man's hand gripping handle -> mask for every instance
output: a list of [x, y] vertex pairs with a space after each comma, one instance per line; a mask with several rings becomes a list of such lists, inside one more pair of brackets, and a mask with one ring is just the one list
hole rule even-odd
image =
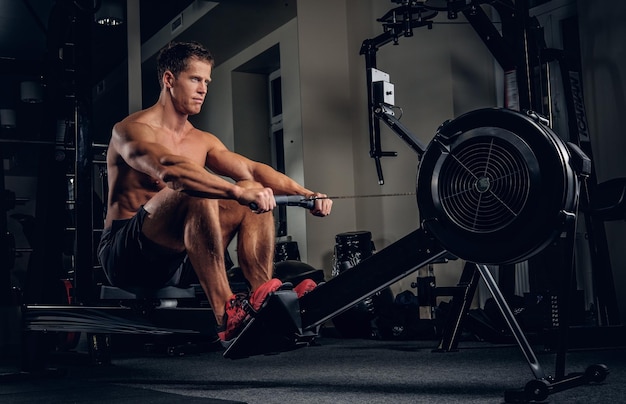
[[[308, 209], [312, 209], [314, 207], [315, 201], [314, 199], [307, 199], [303, 196], [299, 195], [275, 195], [274, 197], [277, 205], [297, 206]], [[254, 203], [249, 204], [249, 206], [252, 210], [257, 210], [258, 206]]]

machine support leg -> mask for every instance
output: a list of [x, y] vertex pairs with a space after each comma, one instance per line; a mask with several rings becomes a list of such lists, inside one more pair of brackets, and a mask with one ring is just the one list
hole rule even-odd
[[451, 308], [447, 318], [443, 334], [436, 352], [449, 352], [457, 350], [459, 338], [462, 328], [463, 322], [469, 310], [478, 284], [479, 274], [474, 264], [467, 262], [465, 265], [451, 302]]
[[486, 265], [480, 264], [475, 264], [486, 285], [493, 297], [503, 316], [525, 357], [536, 379], [545, 379], [545, 374], [536, 357], [519, 324], [515, 318], [510, 308], [504, 298], [495, 280]]

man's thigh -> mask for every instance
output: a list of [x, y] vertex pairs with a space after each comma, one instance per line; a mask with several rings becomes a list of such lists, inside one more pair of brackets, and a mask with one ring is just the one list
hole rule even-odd
[[114, 222], [111, 232], [103, 236], [99, 251], [99, 257], [109, 281], [115, 286], [158, 287], [168, 284], [176, 283], [180, 270], [187, 259], [186, 253], [170, 250], [157, 245], [142, 234], [141, 228], [147, 213], [142, 207], [139, 212], [130, 220]]
[[[180, 192], [168, 188], [164, 188], [151, 198], [144, 206], [147, 213], [142, 226], [142, 231], [145, 236], [156, 244], [168, 249], [175, 251], [185, 251], [184, 237], [185, 233], [185, 228], [190, 217], [195, 216], [203, 216], [210, 219], [211, 211], [217, 211], [217, 201], [201, 198], [189, 196]], [[210, 205], [214, 205], [213, 209]]]

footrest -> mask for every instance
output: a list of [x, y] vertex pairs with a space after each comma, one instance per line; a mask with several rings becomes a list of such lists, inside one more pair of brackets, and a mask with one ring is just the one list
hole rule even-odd
[[299, 302], [296, 293], [292, 290], [279, 290], [270, 295], [264, 305], [248, 322], [238, 337], [231, 343], [223, 354], [224, 358], [239, 359], [264, 354], [270, 354], [288, 351], [307, 346], [318, 336], [317, 332], [310, 331], [302, 332]]

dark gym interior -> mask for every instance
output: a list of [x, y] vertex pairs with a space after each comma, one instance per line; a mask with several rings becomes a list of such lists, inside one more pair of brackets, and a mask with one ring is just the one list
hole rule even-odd
[[[626, 66], [621, 39], [626, 30], [626, 6], [607, 0], [590, 3], [582, 0], [41, 0], [0, 0], [0, 153], [0, 403], [184, 402], [213, 403], [315, 402], [320, 403], [495, 403], [506, 402], [619, 403], [626, 397], [626, 302], [620, 292], [625, 286], [626, 164], [623, 160]], [[163, 45], [173, 40], [198, 40], [215, 54], [214, 78], [201, 113], [189, 119], [194, 125], [214, 131], [228, 147], [336, 196], [333, 214], [322, 222], [308, 220], [306, 200], [286, 199], [274, 211], [276, 229], [275, 276], [292, 285], [308, 277], [320, 285], [299, 300], [288, 287], [273, 294], [227, 349], [219, 342], [210, 305], [193, 275], [163, 289], [126, 290], [110, 286], [95, 255], [106, 209], [107, 183], [106, 154], [112, 126], [131, 112], [152, 105], [159, 95], [154, 56]], [[227, 273], [233, 291], [247, 287], [231, 245]]]

